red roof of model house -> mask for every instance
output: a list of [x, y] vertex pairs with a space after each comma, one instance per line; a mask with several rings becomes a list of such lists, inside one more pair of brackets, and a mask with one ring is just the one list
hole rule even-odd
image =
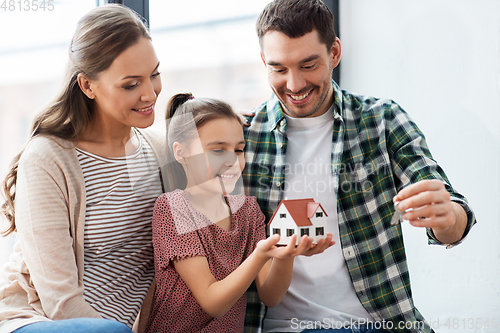
[[282, 203], [286, 208], [297, 226], [301, 227], [304, 226], [310, 226], [313, 224], [310, 220], [314, 215], [320, 206], [326, 216], [328, 216], [323, 208], [320, 203], [315, 202], [313, 198], [307, 198], [309, 199], [282, 200], [271, 218], [268, 224], [270, 224], [277, 212]]

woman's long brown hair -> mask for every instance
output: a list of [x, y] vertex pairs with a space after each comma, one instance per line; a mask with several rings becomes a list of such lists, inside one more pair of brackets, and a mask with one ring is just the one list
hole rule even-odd
[[[76, 140], [90, 124], [94, 116], [95, 109], [93, 100], [88, 98], [81, 90], [78, 83], [78, 75], [82, 73], [92, 80], [98, 79], [99, 74], [111, 66], [116, 57], [128, 48], [136, 43], [142, 38], [150, 38], [148, 30], [138, 15], [127, 7], [111, 4], [101, 7], [95, 8], [80, 19], [70, 45], [69, 52], [69, 58], [62, 90], [58, 97], [36, 117], [32, 129], [31, 139], [38, 135], [50, 135], [69, 140]], [[15, 216], [15, 202], [17, 177], [19, 161], [23, 152], [21, 151], [13, 160], [9, 171], [2, 185], [2, 190], [5, 200], [1, 208], [1, 213], [6, 217], [10, 224], [6, 230], [1, 233], [5, 236], [16, 231]]]

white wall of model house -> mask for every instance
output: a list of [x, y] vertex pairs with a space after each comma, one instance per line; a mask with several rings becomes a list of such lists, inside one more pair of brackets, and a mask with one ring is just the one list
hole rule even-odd
[[280, 233], [280, 238], [279, 245], [287, 245], [289, 242], [291, 237], [295, 234], [297, 235], [297, 244], [299, 244], [302, 235], [306, 234], [316, 242], [326, 236], [326, 214], [320, 205], [316, 204], [317, 208], [308, 214], [307, 209], [307, 203], [299, 206], [306, 211], [302, 213], [307, 216], [307, 221], [311, 224], [307, 225], [296, 220], [297, 217], [292, 214], [287, 208], [287, 207], [282, 200], [274, 215], [269, 222], [269, 228], [270, 234]]

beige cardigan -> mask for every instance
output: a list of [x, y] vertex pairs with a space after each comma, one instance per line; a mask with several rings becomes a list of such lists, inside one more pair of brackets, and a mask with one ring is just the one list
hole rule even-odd
[[[15, 203], [18, 243], [15, 247], [9, 264], [4, 267], [0, 275], [0, 333], [6, 333], [32, 322], [44, 320], [56, 320], [81, 317], [101, 317], [83, 298], [84, 253], [83, 252], [86, 203], [83, 174], [72, 143], [55, 137], [38, 136], [30, 141], [21, 157], [19, 164]], [[166, 146], [165, 135], [148, 130], [140, 130], [150, 144], [162, 169], [166, 164]], [[165, 171], [159, 171], [161, 176], [165, 176]]]

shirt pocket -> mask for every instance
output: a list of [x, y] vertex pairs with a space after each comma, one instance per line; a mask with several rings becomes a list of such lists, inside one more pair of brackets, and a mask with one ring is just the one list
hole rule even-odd
[[396, 194], [396, 191], [391, 164], [388, 154], [382, 151], [378, 151], [352, 163], [345, 164], [343, 167], [344, 177], [340, 178], [339, 190], [353, 194], [365, 193], [367, 195], [372, 195], [376, 196], [381, 195], [390, 199]]

